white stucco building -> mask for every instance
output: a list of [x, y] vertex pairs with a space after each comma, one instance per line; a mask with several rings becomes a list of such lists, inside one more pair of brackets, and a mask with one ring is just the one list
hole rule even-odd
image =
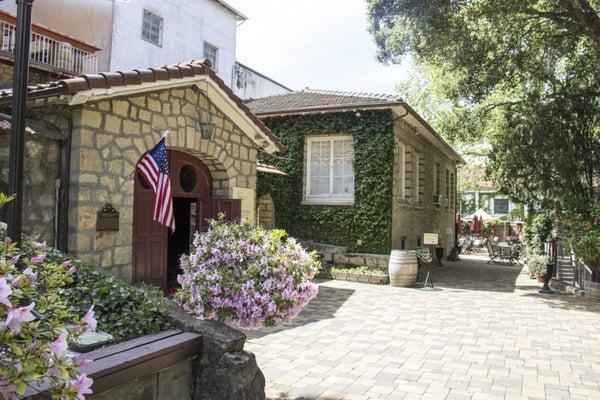
[[[232, 82], [232, 74], [235, 61], [237, 24], [246, 19], [244, 15], [221, 0], [36, 0], [33, 9], [32, 22], [92, 44], [102, 49], [98, 52], [98, 71], [124, 70], [171, 63], [207, 57], [214, 63], [213, 67], [224, 81], [228, 83]], [[14, 1], [1, 1], [0, 10], [16, 15], [16, 5]]]
[[280, 94], [291, 93], [293, 90], [267, 76], [239, 62], [236, 61], [233, 72], [233, 79], [231, 83], [231, 88], [237, 96], [245, 100], [266, 97]]

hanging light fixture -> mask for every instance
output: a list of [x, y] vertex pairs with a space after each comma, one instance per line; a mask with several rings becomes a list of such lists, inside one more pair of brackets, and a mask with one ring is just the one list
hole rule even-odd
[[204, 139], [208, 140], [212, 140], [213, 134], [215, 129], [215, 125], [212, 123], [211, 104], [209, 100], [208, 103], [209, 107], [208, 116], [208, 121], [203, 121], [202, 114], [203, 116], [202, 112], [199, 112], [200, 118], [201, 116], [201, 120], [199, 123], [199, 128], [201, 133], [201, 137]]

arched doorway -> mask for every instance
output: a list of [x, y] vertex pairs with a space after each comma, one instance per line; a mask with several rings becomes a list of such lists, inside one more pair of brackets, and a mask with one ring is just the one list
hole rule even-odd
[[171, 180], [175, 221], [175, 230], [172, 234], [166, 227], [153, 221], [154, 195], [139, 173], [135, 175], [133, 237], [134, 246], [133, 263], [133, 279], [137, 282], [144, 282], [156, 285], [164, 289], [174, 286], [179, 269], [178, 261], [181, 254], [189, 254], [194, 232], [206, 229], [207, 219], [216, 218], [219, 213], [224, 213], [229, 221], [240, 219], [241, 205], [239, 200], [229, 199], [212, 199], [213, 184], [210, 172], [206, 165], [198, 158], [185, 152], [176, 150], [168, 150], [169, 168]]

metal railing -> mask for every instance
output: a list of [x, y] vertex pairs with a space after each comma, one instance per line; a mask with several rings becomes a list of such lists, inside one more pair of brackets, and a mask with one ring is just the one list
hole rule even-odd
[[[553, 278], [581, 289], [585, 289], [585, 282], [592, 281], [593, 273], [591, 269], [575, 256], [572, 250], [568, 249], [564, 237], [546, 241], [544, 254], [550, 257], [550, 261], [554, 264], [554, 274]], [[566, 277], [561, 274], [566, 267], [570, 272]]]
[[[31, 39], [30, 54], [30, 60], [37, 63], [44, 64], [65, 72], [69, 74], [78, 75], [85, 73], [96, 73], [98, 68], [98, 55], [76, 47], [73, 44], [66, 41], [59, 41], [32, 31]], [[16, 38], [16, 26], [8, 22], [0, 20], [0, 52], [14, 54]]]

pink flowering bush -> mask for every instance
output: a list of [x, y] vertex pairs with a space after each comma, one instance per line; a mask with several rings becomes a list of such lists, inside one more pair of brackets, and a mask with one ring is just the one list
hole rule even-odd
[[184, 309], [200, 319], [209, 319], [230, 320], [239, 327], [249, 329], [257, 329], [263, 325], [268, 326], [291, 321], [317, 294], [318, 288], [312, 281], [320, 266], [315, 253], [308, 253], [293, 239], [285, 237], [285, 232], [280, 230], [268, 231], [245, 224], [232, 224], [212, 221], [207, 232], [196, 235], [191, 254], [182, 256], [181, 261], [182, 273], [177, 277], [181, 287], [176, 294], [175, 298]]
[[[0, 242], [0, 399], [19, 399], [25, 396], [27, 388], [42, 383], [48, 384], [52, 398], [69, 399], [83, 399], [85, 394], [90, 394], [92, 380], [77, 372], [80, 366], [85, 365], [89, 361], [75, 358], [67, 352], [68, 342], [86, 331], [95, 327], [93, 307], [81, 318], [68, 312], [62, 299], [58, 294], [60, 289], [72, 282], [74, 270], [69, 262], [55, 263], [46, 260], [46, 249], [44, 244], [38, 244], [30, 257], [24, 257], [18, 247], [7, 238]], [[0, 195], [0, 205], [8, 199], [4, 195]]]

